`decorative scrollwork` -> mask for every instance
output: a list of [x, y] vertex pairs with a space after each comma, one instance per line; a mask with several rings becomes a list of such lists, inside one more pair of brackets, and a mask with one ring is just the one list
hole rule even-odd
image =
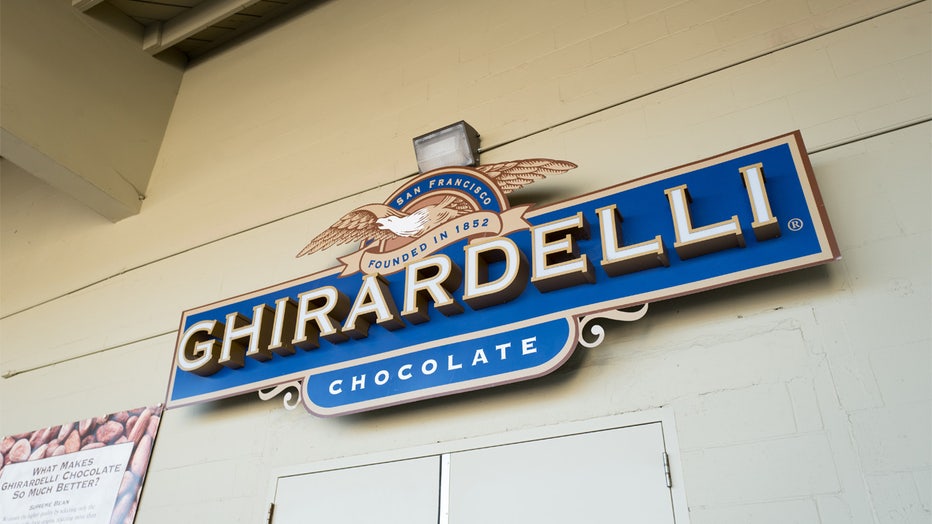
[[[279, 394], [285, 392], [282, 400], [284, 407], [288, 410], [294, 410], [300, 403], [300, 394], [302, 387], [302, 380], [295, 381], [278, 385], [266, 390], [259, 390], [258, 394], [261, 400], [267, 401], [275, 397]], [[285, 391], [294, 387], [296, 394], [294, 394], [290, 391]]]
[[[593, 348], [598, 346], [605, 340], [605, 330], [601, 324], [589, 324], [595, 320], [611, 320], [629, 322], [639, 320], [645, 316], [649, 305], [645, 303], [639, 309], [632, 311], [621, 310], [607, 311], [577, 318], [577, 322], [580, 335], [579, 343], [583, 346], [589, 348]], [[588, 342], [584, 337], [587, 327], [590, 334], [596, 337], [593, 342]]]

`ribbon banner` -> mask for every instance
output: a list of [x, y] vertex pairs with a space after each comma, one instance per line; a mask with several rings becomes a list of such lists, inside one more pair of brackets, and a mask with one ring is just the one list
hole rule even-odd
[[527, 229], [530, 225], [522, 218], [530, 205], [524, 205], [509, 209], [500, 214], [486, 211], [475, 212], [459, 217], [453, 222], [448, 222], [426, 232], [416, 240], [397, 248], [382, 252], [380, 246], [369, 246], [344, 257], [337, 258], [344, 266], [341, 276], [359, 273], [390, 275], [404, 269], [408, 264], [465, 239], [481, 237], [491, 237], [509, 234], [522, 229]]

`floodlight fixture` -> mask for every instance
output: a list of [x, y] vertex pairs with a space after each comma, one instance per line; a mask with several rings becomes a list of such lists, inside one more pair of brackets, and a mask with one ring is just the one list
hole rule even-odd
[[478, 164], [479, 158], [479, 135], [475, 129], [463, 120], [456, 123], [436, 130], [414, 138], [413, 142], [419, 170], [422, 173], [442, 167], [453, 166], [474, 166]]

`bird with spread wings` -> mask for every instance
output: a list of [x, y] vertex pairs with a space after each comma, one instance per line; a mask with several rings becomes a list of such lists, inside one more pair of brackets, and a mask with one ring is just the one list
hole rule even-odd
[[[447, 195], [441, 201], [418, 209], [410, 213], [400, 211], [383, 204], [370, 204], [354, 209], [318, 235], [295, 256], [300, 257], [338, 245], [354, 242], [373, 241], [379, 242], [401, 237], [416, 237], [437, 226], [474, 210], [467, 200], [459, 196]], [[505, 195], [550, 175], [561, 174], [578, 166], [566, 161], [538, 158], [478, 166], [474, 168], [488, 176]]]

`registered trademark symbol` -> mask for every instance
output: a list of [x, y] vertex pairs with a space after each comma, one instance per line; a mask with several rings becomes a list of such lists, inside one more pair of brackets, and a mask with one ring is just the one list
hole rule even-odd
[[789, 220], [787, 225], [790, 230], [795, 232], [800, 230], [804, 227], [804, 223], [802, 219], [797, 218], [793, 218]]

